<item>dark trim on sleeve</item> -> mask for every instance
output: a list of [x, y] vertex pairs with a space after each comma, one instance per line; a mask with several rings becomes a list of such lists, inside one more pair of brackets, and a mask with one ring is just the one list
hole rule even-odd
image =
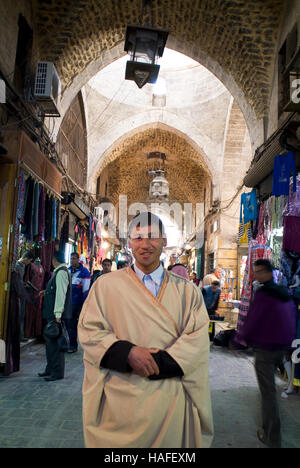
[[122, 341], [120, 340], [112, 345], [107, 351], [101, 360], [100, 367], [106, 368], [120, 372], [124, 372], [124, 373], [133, 371], [128, 362], [128, 356], [131, 349], [135, 345], [127, 341]]
[[182, 377], [184, 374], [181, 368], [175, 360], [165, 351], [158, 351], [160, 352], [151, 354], [158, 366], [160, 370], [160, 375], [153, 375], [147, 378], [151, 380], [157, 380], [170, 378], [177, 377]]

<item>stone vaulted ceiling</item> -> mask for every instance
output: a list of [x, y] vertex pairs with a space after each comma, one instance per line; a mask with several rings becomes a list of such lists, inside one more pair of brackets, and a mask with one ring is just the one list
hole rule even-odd
[[204, 184], [209, 180], [210, 176], [200, 153], [195, 150], [183, 137], [161, 128], [149, 128], [130, 137], [110, 151], [97, 175], [107, 166], [109, 176], [109, 191], [108, 196], [116, 203], [120, 195], [127, 195], [129, 204], [136, 202], [145, 202], [148, 196], [150, 183], [152, 178], [146, 173], [150, 170], [162, 168], [160, 160], [146, 158], [148, 153], [158, 151], [166, 154], [165, 169], [170, 188], [169, 202], [188, 203], [195, 203], [203, 201]]
[[[265, 114], [268, 104], [281, 21], [284, 11], [286, 0], [153, 0], [152, 5], [153, 26], [169, 29], [170, 33], [168, 46], [193, 58], [209, 68], [209, 63], [214, 63], [230, 76], [244, 95], [248, 103], [259, 118]], [[40, 38], [39, 45], [41, 58], [55, 62], [65, 90], [70, 86], [78, 74], [84, 71], [88, 64], [99, 59], [104, 52], [123, 42], [127, 23], [139, 23], [142, 0], [33, 0], [34, 9]], [[222, 80], [221, 71], [218, 77]]]

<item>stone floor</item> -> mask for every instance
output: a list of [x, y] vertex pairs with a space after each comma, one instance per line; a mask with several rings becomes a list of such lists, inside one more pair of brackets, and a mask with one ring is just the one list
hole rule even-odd
[[[48, 383], [37, 377], [37, 373], [43, 370], [45, 359], [44, 345], [32, 343], [22, 349], [21, 362], [21, 371], [6, 378], [0, 378], [0, 448], [80, 448], [84, 446], [81, 422], [81, 388], [83, 375], [82, 352], [66, 356], [66, 378], [62, 381]], [[243, 352], [233, 352], [227, 349], [212, 346], [210, 371], [215, 430], [214, 448], [264, 448], [256, 438], [256, 432], [259, 419], [259, 397], [251, 354]], [[278, 378], [278, 386], [283, 430], [283, 447], [300, 448], [300, 395], [291, 396], [286, 400], [280, 399], [280, 395], [285, 383]]]

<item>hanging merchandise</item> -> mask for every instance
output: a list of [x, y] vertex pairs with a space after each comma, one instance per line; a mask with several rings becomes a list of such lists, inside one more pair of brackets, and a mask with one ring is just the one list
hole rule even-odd
[[296, 253], [300, 253], [300, 178], [298, 175], [296, 182], [296, 192], [293, 192], [294, 188], [294, 182], [290, 186], [290, 196], [287, 203], [283, 213], [284, 215], [283, 227], [284, 225], [283, 238], [283, 242], [282, 249], [292, 251]]
[[257, 201], [256, 192], [257, 191], [253, 190], [249, 193], [243, 193], [241, 196], [241, 202], [242, 216], [245, 224], [246, 224], [250, 221], [255, 221], [257, 218], [258, 213], [257, 210]]
[[[241, 199], [240, 212], [239, 230], [238, 233], [238, 244], [247, 244], [251, 239], [252, 235], [251, 224], [251, 220], [246, 223], [244, 218], [243, 211], [243, 198]], [[245, 194], [242, 194], [242, 198], [243, 196]], [[248, 217], [248, 212], [247, 215]]]
[[286, 250], [287, 249], [296, 252], [300, 252], [300, 217], [292, 216], [284, 217], [284, 226], [283, 243], [282, 248]]
[[281, 276], [280, 283], [289, 288], [297, 283], [297, 279], [300, 275], [300, 252], [295, 252], [288, 250], [282, 250], [281, 254], [280, 265], [280, 270]]
[[279, 155], [275, 156], [274, 164], [273, 185], [272, 194], [277, 197], [281, 195], [289, 195], [290, 176], [293, 175], [293, 191], [296, 192], [296, 171], [295, 156], [293, 152], [288, 152], [287, 154]]
[[300, 175], [297, 176], [296, 185], [296, 190], [294, 193], [293, 189], [293, 185], [291, 182], [290, 187], [290, 191], [288, 201], [286, 197], [285, 199], [286, 203], [283, 212], [283, 216], [293, 216], [300, 217]]
[[[30, 339], [42, 336], [42, 298], [38, 295], [45, 287], [49, 279], [54, 249], [54, 240], [57, 235], [56, 224], [58, 202], [51, 190], [45, 187], [43, 181], [35, 176], [27, 169], [19, 169], [18, 180], [18, 195], [16, 199], [16, 215], [14, 229], [14, 245], [12, 255], [12, 269], [7, 317], [6, 362], [4, 369], [4, 376], [20, 370], [20, 338]], [[20, 280], [18, 273], [14, 270], [16, 262], [26, 250], [30, 250], [36, 260], [35, 263], [31, 263], [26, 267], [24, 281]]]
[[[295, 366], [294, 372], [294, 376], [293, 385], [296, 387], [300, 387], [300, 363], [296, 363]], [[296, 339], [299, 340], [300, 340], [300, 288], [298, 288], [297, 293], [299, 306], [298, 304], [298, 308], [297, 325], [297, 332]], [[297, 351], [299, 354], [299, 350], [300, 346], [298, 344], [298, 351]]]
[[42, 336], [42, 297], [39, 296], [39, 294], [44, 288], [45, 271], [43, 266], [42, 266], [39, 257], [33, 263], [29, 264], [24, 278], [27, 290], [33, 302], [26, 302], [26, 310], [24, 326], [24, 335], [25, 339]]

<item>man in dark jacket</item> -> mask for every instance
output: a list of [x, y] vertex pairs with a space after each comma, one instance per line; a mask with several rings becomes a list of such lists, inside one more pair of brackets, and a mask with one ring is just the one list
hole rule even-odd
[[[202, 288], [202, 292], [205, 303], [209, 316], [211, 320], [215, 320], [218, 315], [217, 311], [219, 306], [219, 301], [221, 292], [220, 285], [220, 281], [213, 281], [210, 286], [206, 286]], [[213, 341], [215, 336], [215, 322], [211, 322], [210, 341]]]
[[258, 430], [258, 437], [260, 441], [273, 448], [281, 448], [281, 432], [279, 411], [275, 380], [275, 373], [276, 365], [281, 362], [286, 351], [291, 348], [292, 343], [296, 335], [296, 308], [286, 288], [275, 284], [273, 280], [273, 267], [269, 261], [261, 259], [255, 262], [254, 270], [255, 278], [261, 285], [257, 290], [249, 310], [242, 333], [244, 340], [255, 349], [255, 367], [259, 386], [262, 398], [262, 415], [263, 423], [262, 430]]
[[67, 353], [72, 353], [77, 352], [78, 348], [77, 329], [79, 316], [84, 302], [87, 297], [89, 291], [90, 285], [90, 273], [80, 262], [79, 254], [74, 251], [71, 255], [71, 265], [69, 269], [72, 281], [72, 318], [66, 321], [66, 325], [68, 332], [70, 340], [70, 348]]
[[[62, 319], [64, 320], [69, 319], [72, 315], [72, 288], [71, 277], [68, 271], [67, 265], [64, 264], [64, 259], [62, 253], [55, 251], [52, 263], [53, 263], [54, 269], [53, 275], [47, 286], [44, 297], [43, 306], [43, 318], [47, 320], [47, 324], [52, 321], [56, 321], [59, 325]], [[64, 377], [65, 360], [64, 353], [60, 351], [59, 343], [57, 339], [49, 336], [45, 333], [47, 325], [44, 331], [44, 335], [46, 343], [46, 350], [47, 364], [45, 372], [39, 374], [40, 377], [44, 377], [47, 382], [63, 379]]]

